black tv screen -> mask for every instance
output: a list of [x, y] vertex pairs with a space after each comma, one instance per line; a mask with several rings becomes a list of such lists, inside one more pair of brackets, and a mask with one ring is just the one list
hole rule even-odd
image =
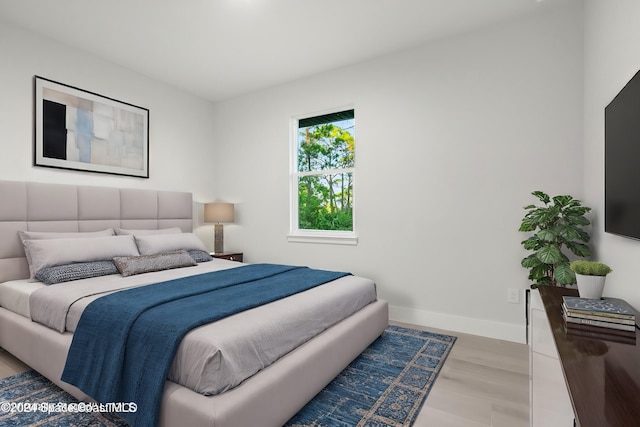
[[640, 239], [640, 70], [624, 87], [605, 109], [605, 231], [611, 233], [633, 238]]

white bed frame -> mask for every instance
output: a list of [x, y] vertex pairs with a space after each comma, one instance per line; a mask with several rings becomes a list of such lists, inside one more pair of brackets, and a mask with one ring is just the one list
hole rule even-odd
[[[288, 354], [232, 390], [216, 396], [204, 396], [169, 381], [165, 383], [160, 420], [160, 426], [227, 427], [258, 426], [262, 427], [281, 426], [310, 400], [384, 331], [388, 323], [388, 307], [386, 301], [378, 300]], [[191, 193], [79, 186], [9, 181], [0, 181], [0, 282], [29, 277], [28, 269], [22, 246], [17, 234], [17, 230], [44, 231], [95, 231], [107, 228], [153, 229], [179, 226], [184, 232], [193, 230], [193, 204]], [[22, 316], [0, 307], [0, 346], [77, 398], [88, 401], [88, 396], [60, 379], [72, 337], [70, 333], [61, 334]]]

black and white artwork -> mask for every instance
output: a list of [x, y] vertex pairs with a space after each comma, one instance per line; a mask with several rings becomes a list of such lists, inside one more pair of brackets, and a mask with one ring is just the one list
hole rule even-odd
[[34, 165], [42, 166], [148, 178], [148, 149], [149, 110], [74, 87], [36, 76], [35, 81], [35, 154]]

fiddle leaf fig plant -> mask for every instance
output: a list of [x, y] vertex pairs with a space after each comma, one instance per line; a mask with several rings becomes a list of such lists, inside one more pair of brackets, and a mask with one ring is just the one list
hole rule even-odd
[[529, 278], [533, 283], [530, 287], [535, 288], [541, 285], [564, 286], [576, 283], [575, 273], [570, 269], [570, 260], [565, 250], [578, 257], [588, 257], [592, 254], [588, 244], [591, 236], [583, 228], [591, 223], [584, 215], [592, 209], [582, 205], [580, 201], [568, 195], [550, 196], [541, 191], [535, 191], [531, 193], [541, 202], [543, 206], [529, 205], [523, 208], [528, 211], [522, 220], [519, 231], [534, 233], [530, 237], [521, 242], [524, 248], [533, 252], [521, 261], [521, 265], [529, 270]]

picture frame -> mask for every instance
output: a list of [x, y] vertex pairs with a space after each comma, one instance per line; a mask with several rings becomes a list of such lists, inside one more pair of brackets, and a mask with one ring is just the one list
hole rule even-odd
[[149, 110], [138, 106], [41, 77], [36, 75], [34, 79], [35, 97], [34, 133], [34, 166], [38, 166], [145, 178], [149, 178]]

